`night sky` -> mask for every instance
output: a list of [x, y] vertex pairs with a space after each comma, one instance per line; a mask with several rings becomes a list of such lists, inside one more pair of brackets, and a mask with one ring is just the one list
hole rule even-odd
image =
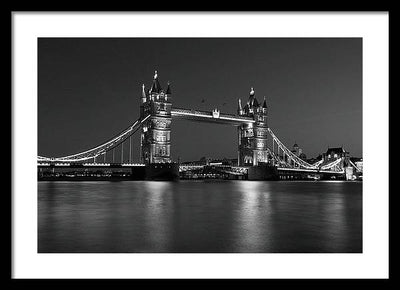
[[[139, 108], [142, 83], [149, 89], [156, 69], [162, 87], [166, 88], [167, 81], [171, 82], [173, 106], [178, 107], [211, 110], [216, 107], [227, 113], [236, 113], [238, 98], [247, 101], [252, 86], [259, 102], [266, 96], [269, 110], [269, 127], [290, 150], [296, 141], [307, 157], [315, 157], [329, 147], [344, 147], [353, 157], [362, 157], [362, 38], [149, 38], [39, 38], [38, 43], [38, 155], [50, 157], [58, 157], [80, 152], [100, 144], [127, 127], [139, 117]], [[237, 158], [237, 132], [234, 126], [207, 124], [174, 119], [172, 125], [172, 158], [180, 161], [197, 160], [204, 156], [216, 158]], [[135, 160], [139, 161], [139, 134], [135, 134]]]

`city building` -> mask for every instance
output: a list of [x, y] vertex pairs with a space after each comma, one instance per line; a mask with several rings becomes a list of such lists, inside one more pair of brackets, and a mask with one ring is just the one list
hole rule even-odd
[[329, 146], [327, 150], [322, 156], [325, 162], [330, 162], [343, 157], [347, 157], [349, 156], [349, 152], [346, 151], [342, 148], [344, 147], [339, 147], [329, 148]]
[[293, 146], [293, 150], [292, 148], [291, 152], [298, 157], [303, 160], [306, 160], [307, 158], [307, 157], [303, 152], [301, 148], [299, 146], [295, 140], [295, 144]]

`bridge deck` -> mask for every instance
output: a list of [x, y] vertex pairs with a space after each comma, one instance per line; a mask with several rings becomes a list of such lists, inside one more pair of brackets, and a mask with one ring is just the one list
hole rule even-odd
[[144, 167], [145, 165], [146, 164], [138, 163], [87, 163], [38, 163], [37, 167], [42, 168], [54, 167], [59, 168], [104, 168], [102, 167], [111, 168], [134, 167]]
[[172, 108], [171, 113], [172, 117], [177, 118], [196, 121], [215, 123], [233, 125], [238, 126], [244, 123], [253, 123], [255, 122], [252, 118], [239, 116], [233, 114], [221, 113], [214, 115], [213, 112], [209, 111], [195, 110], [179, 108]]
[[[58, 163], [38, 163], [38, 168], [77, 168], [97, 168], [95, 169], [104, 168], [127, 168], [144, 167], [146, 164], [138, 163], [122, 163], [124, 164], [116, 163]], [[223, 172], [235, 175], [246, 175], [249, 167], [244, 167], [228, 165], [180, 165], [179, 172], [189, 171], [199, 169], [206, 167], [213, 167], [218, 168]], [[298, 173], [325, 173], [329, 174], [340, 175], [344, 174], [344, 171], [334, 171], [318, 169], [291, 168], [277, 167], [278, 171], [282, 174], [286, 173], [290, 174], [291, 173], [295, 174]]]

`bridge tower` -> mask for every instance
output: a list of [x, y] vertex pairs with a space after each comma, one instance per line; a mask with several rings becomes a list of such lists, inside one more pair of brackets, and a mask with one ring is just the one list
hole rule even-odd
[[262, 164], [268, 162], [267, 139], [268, 129], [267, 120], [267, 106], [265, 96], [262, 105], [256, 100], [254, 89], [251, 87], [250, 95], [246, 104], [243, 108], [239, 98], [238, 111], [238, 115], [243, 116], [252, 117], [255, 121], [255, 123], [245, 123], [239, 126], [238, 127], [238, 166], [250, 166]]
[[141, 162], [146, 164], [163, 163], [171, 163], [171, 119], [172, 121], [171, 110], [172, 105], [171, 100], [171, 90], [169, 82], [166, 91], [163, 90], [158, 80], [158, 75], [156, 70], [150, 90], [146, 91], [144, 85], [142, 85], [142, 90], [140, 110], [140, 114], [141, 118], [144, 118], [150, 114], [150, 118], [142, 124], [141, 133]]

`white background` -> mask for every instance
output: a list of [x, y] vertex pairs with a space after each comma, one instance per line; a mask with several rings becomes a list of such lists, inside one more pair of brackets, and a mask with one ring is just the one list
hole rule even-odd
[[[388, 278], [388, 13], [130, 13], [37, 13], [19, 12], [13, 14], [13, 76], [13, 149], [13, 271], [13, 278]], [[37, 37], [363, 37], [363, 148], [364, 170], [363, 193], [363, 254], [358, 254], [59, 254], [37, 254], [37, 176], [36, 172], [37, 140]]]

